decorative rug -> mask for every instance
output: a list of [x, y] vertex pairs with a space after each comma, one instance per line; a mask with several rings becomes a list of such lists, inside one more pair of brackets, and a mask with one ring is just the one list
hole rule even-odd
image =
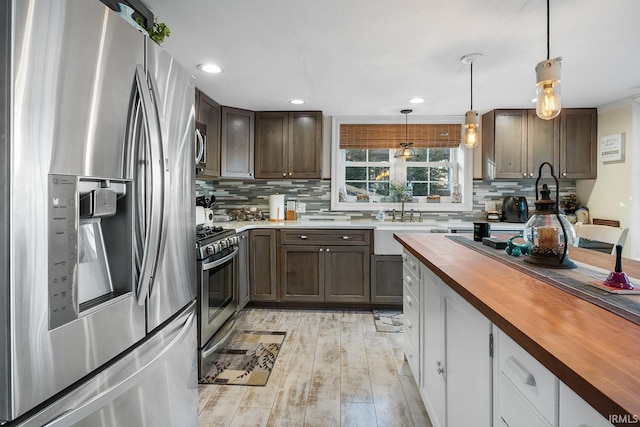
[[[592, 285], [593, 281], [602, 282], [607, 276], [609, 272], [590, 265], [574, 261], [577, 266], [577, 269], [555, 269], [536, 266], [524, 262], [524, 257], [514, 257], [506, 254], [504, 250], [497, 250], [465, 236], [456, 236], [452, 235], [447, 237], [454, 241], [494, 259], [508, 265], [513, 268], [528, 274], [557, 288], [609, 311], [634, 323], [640, 325], [640, 301], [632, 296], [612, 293], [598, 288]], [[638, 279], [631, 278], [632, 283]]]
[[402, 311], [377, 310], [373, 310], [373, 313], [375, 325], [378, 332], [403, 332], [403, 315]]
[[198, 380], [200, 384], [239, 385], [252, 386], [264, 386], [267, 382], [287, 332], [261, 331], [237, 331], [229, 340], [222, 349], [218, 350], [209, 357], [203, 370], [207, 373]]

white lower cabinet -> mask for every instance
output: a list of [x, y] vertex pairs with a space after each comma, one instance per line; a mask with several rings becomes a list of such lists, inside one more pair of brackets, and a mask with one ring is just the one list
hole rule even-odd
[[[559, 427], [612, 427], [612, 424], [566, 385], [560, 382], [559, 395]], [[637, 422], [638, 420], [628, 416], [621, 415], [617, 417], [612, 413], [612, 421], [621, 422]]]
[[553, 375], [550, 371], [458, 294], [406, 249], [403, 254], [404, 350], [433, 427], [612, 427], [611, 423]]
[[428, 268], [423, 266], [420, 273], [421, 293], [420, 303], [422, 340], [420, 373], [423, 382], [419, 386], [422, 397], [433, 426], [463, 427], [474, 426], [478, 427], [491, 426], [491, 390], [492, 368], [490, 353], [491, 322], [450, 288]]

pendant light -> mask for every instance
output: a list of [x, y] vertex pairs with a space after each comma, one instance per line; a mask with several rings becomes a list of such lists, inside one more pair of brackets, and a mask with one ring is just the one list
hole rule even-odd
[[536, 85], [536, 113], [539, 118], [546, 120], [551, 120], [559, 115], [561, 108], [560, 83], [560, 70], [562, 58], [549, 59], [550, 54], [549, 29], [549, 0], [547, 0], [547, 59], [538, 63], [535, 68], [537, 84]]
[[395, 154], [394, 158], [411, 159], [417, 158], [419, 157], [414, 148], [412, 147], [413, 143], [408, 141], [408, 115], [413, 111], [410, 109], [404, 109], [400, 112], [405, 115], [405, 142], [399, 144], [401, 148], [397, 150]]
[[478, 145], [479, 120], [477, 111], [473, 110], [473, 62], [481, 59], [483, 54], [476, 53], [463, 56], [460, 60], [462, 63], [470, 65], [471, 84], [470, 87], [470, 110], [465, 113], [465, 129], [463, 142], [466, 147], [473, 149]]

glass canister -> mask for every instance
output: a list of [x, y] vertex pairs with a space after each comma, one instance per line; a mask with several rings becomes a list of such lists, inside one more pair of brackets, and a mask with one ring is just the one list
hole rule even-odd
[[[552, 164], [545, 162], [539, 167], [539, 175], [536, 181], [536, 199], [534, 203], [536, 208], [531, 217], [525, 225], [523, 232], [524, 239], [531, 247], [531, 254], [523, 260], [528, 263], [553, 268], [576, 268], [575, 264], [568, 258], [568, 249], [573, 243], [575, 239], [575, 231], [566, 216], [559, 214], [559, 197], [558, 193], [559, 183], [558, 179], [554, 174]], [[538, 191], [538, 184], [542, 173], [542, 168], [547, 164], [551, 170], [551, 175], [556, 181], [556, 194], [555, 201], [549, 197], [551, 191], [545, 183], [540, 191]]]

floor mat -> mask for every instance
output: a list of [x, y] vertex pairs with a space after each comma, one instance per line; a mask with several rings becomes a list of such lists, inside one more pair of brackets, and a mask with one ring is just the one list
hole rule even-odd
[[222, 349], [218, 350], [207, 359], [204, 369], [206, 374], [198, 380], [200, 384], [245, 385], [264, 386], [267, 382], [287, 332], [261, 331], [237, 331], [229, 340]]
[[376, 329], [379, 332], [403, 332], [403, 315], [402, 311], [378, 310], [373, 310], [373, 312]]

